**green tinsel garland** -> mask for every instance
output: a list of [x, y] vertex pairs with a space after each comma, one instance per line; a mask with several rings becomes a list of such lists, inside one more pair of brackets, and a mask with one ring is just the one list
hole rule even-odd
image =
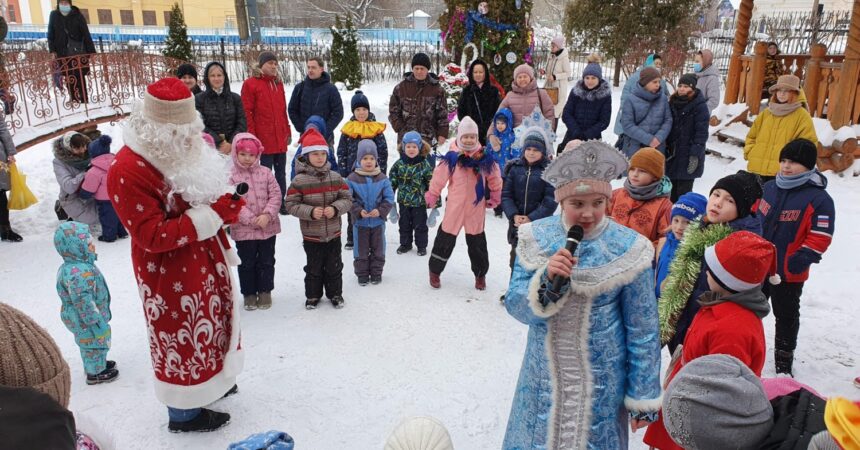
[[675, 334], [677, 321], [695, 287], [701, 269], [704, 253], [706, 248], [715, 244], [729, 235], [733, 232], [732, 228], [725, 224], [715, 224], [702, 228], [701, 223], [697, 222], [690, 225], [683, 238], [670, 265], [665, 287], [662, 291], [658, 306], [661, 342], [665, 346]]

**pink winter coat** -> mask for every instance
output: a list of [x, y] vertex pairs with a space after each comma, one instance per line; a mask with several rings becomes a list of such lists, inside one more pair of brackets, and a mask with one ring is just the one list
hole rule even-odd
[[511, 89], [502, 101], [497, 111], [506, 108], [510, 109], [513, 114], [513, 127], [517, 127], [521, 124], [524, 117], [530, 115], [536, 106], [539, 106], [545, 119], [551, 120], [555, 118], [554, 111], [554, 106], [547, 93], [543, 90], [538, 89], [537, 81], [533, 79], [525, 88], [521, 88], [514, 82]]
[[[244, 182], [249, 185], [249, 190], [244, 197], [245, 205], [240, 212], [239, 221], [231, 226], [230, 232], [231, 236], [235, 241], [253, 240], [265, 240], [281, 232], [281, 226], [278, 213], [282, 200], [282, 193], [270, 169], [260, 165], [259, 156], [250, 168], [242, 167], [237, 160], [237, 153], [235, 148], [231, 155], [233, 162], [232, 172], [230, 178], [230, 183], [234, 185]], [[269, 224], [262, 229], [253, 224], [255, 218], [264, 213], [270, 216]]]
[[503, 181], [498, 165], [493, 162], [491, 157], [479, 151], [483, 158], [488, 158], [487, 167], [491, 167], [482, 178], [491, 192], [489, 202], [483, 198], [475, 205], [478, 176], [475, 169], [464, 167], [458, 162], [452, 172], [448, 161], [456, 161], [459, 154], [456, 143], [452, 143], [450, 150], [435, 169], [431, 180], [429, 189], [425, 196], [428, 205], [435, 205], [447, 183], [448, 188], [444, 214], [441, 226], [442, 230], [456, 236], [464, 226], [466, 234], [475, 235], [482, 233], [484, 229], [486, 208], [493, 208], [500, 204]]
[[106, 182], [108, 170], [114, 159], [115, 155], [111, 153], [106, 153], [91, 160], [92, 167], [88, 170], [81, 185], [81, 189], [91, 193], [96, 200], [103, 201], [110, 201]]

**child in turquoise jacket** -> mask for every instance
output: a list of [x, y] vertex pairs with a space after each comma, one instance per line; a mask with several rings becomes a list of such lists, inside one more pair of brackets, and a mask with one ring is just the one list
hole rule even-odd
[[104, 278], [99, 269], [95, 266], [96, 255], [92, 237], [88, 225], [77, 222], [64, 222], [57, 229], [54, 236], [54, 246], [64, 261], [58, 270], [56, 288], [62, 303], [61, 318], [65, 325], [74, 335], [82, 356], [84, 368], [87, 375], [87, 384], [95, 384], [112, 381], [119, 375], [113, 361], [107, 361], [107, 354], [110, 347], [111, 331], [108, 323], [111, 319], [110, 304], [110, 294]]

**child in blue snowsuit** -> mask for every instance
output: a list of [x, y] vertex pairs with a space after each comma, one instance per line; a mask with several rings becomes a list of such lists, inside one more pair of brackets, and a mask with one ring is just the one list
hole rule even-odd
[[348, 175], [347, 180], [353, 199], [353, 205], [350, 213], [353, 217], [354, 248], [353, 249], [355, 274], [358, 278], [359, 285], [364, 286], [369, 282], [374, 285], [380, 283], [385, 260], [385, 220], [394, 205], [394, 194], [390, 181], [378, 166], [377, 147], [373, 140], [365, 139], [359, 142], [356, 159], [356, 166], [353, 172]]
[[705, 214], [708, 200], [702, 195], [694, 192], [689, 192], [680, 196], [672, 208], [670, 215], [671, 219], [670, 230], [665, 237], [659, 239], [656, 249], [656, 281], [655, 288], [656, 298], [660, 298], [662, 285], [669, 273], [670, 265], [675, 258], [675, 254], [687, 228], [690, 223], [701, 219], [701, 216]]
[[[513, 149], [512, 147], [515, 140], [515, 136], [513, 128], [513, 114], [511, 110], [507, 108], [502, 108], [495, 114], [493, 125], [488, 147], [490, 155], [499, 166], [501, 173], [505, 173], [505, 168], [508, 161], [520, 158], [519, 152], [515, 157], [512, 153]], [[493, 210], [497, 218], [502, 216], [502, 206], [500, 205]]]
[[111, 329], [108, 323], [111, 319], [110, 304], [110, 293], [103, 276], [95, 265], [96, 255], [88, 225], [71, 221], [62, 223], [55, 232], [54, 239], [55, 248], [64, 260], [57, 273], [56, 288], [62, 303], [61, 318], [65, 325], [74, 335], [82, 356], [84, 368], [87, 375], [87, 384], [95, 384], [112, 381], [118, 374], [115, 363], [107, 360], [107, 354], [110, 347]]
[[[315, 129], [324, 136], [326, 136], [326, 125], [325, 120], [320, 116], [314, 115], [309, 117], [305, 123], [305, 130], [299, 138], [299, 145], [291, 163], [291, 169], [290, 180], [294, 179], [296, 175], [296, 161], [302, 153], [302, 142], [304, 137], [309, 129]], [[328, 161], [330, 164], [330, 170], [337, 172], [339, 172], [338, 165], [333, 148], [329, 145], [328, 154]]]

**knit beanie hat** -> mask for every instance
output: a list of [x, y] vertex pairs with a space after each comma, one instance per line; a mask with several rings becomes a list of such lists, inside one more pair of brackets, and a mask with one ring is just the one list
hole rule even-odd
[[590, 54], [587, 59], [587, 64], [582, 73], [582, 77], [584, 78], [587, 76], [593, 76], [599, 79], [599, 80], [603, 80], [602, 73], [602, 68], [600, 64], [601, 60], [599, 55], [595, 54]]
[[102, 155], [110, 153], [110, 145], [113, 139], [108, 135], [102, 135], [97, 139], [91, 142], [88, 146], [88, 152], [91, 158], [95, 158]]
[[816, 144], [806, 139], [800, 138], [792, 141], [786, 144], [781, 151], [779, 156], [779, 160], [787, 159], [795, 162], [801, 164], [809, 170], [814, 170], [818, 156], [818, 152]]
[[277, 61], [277, 57], [276, 56], [273, 52], [269, 51], [262, 51], [258, 57], [258, 65], [261, 66], [270, 61]]
[[649, 147], [645, 147], [638, 150], [630, 159], [629, 168], [638, 168], [647, 172], [659, 180], [662, 179], [665, 173], [665, 157], [659, 150]]
[[370, 109], [369, 105], [369, 101], [368, 99], [361, 90], [356, 91], [351, 100], [351, 110], [354, 113], [355, 110], [360, 107], [363, 107], [369, 110]]
[[233, 149], [237, 152], [242, 151], [255, 155], [263, 154], [264, 148], [261, 142], [257, 137], [250, 133], [242, 132], [243, 133], [238, 133], [234, 136], [232, 144]]
[[447, 430], [441, 423], [434, 419], [429, 417], [415, 417], [404, 421], [394, 430], [385, 445], [384, 450], [453, 450], [454, 448], [449, 434]]
[[69, 368], [58, 347], [48, 332], [24, 313], [4, 303], [0, 303], [0, 385], [11, 387], [28, 387], [49, 395], [65, 408], [69, 404], [71, 378]]
[[752, 449], [767, 437], [773, 426], [773, 410], [759, 378], [737, 358], [723, 354], [701, 356], [686, 364], [669, 384], [663, 398], [663, 418], [666, 431], [677, 444], [685, 448], [701, 450]]
[[480, 144], [476, 139], [476, 143], [470, 146], [465, 146], [462, 141], [462, 136], [472, 134], [478, 136], [478, 126], [471, 117], [465, 116], [458, 126], [457, 129], [457, 139], [456, 143], [458, 149], [467, 153], [470, 153], [480, 149]]
[[515, 68], [514, 73], [514, 80], [521, 74], [528, 74], [533, 81], [535, 78], [534, 69], [527, 64], [521, 64]]
[[639, 85], [644, 87], [649, 83], [655, 79], [660, 78], [660, 74], [659, 70], [654, 67], [649, 66], [642, 69], [640, 73]]
[[524, 139], [522, 147], [524, 151], [529, 148], [534, 148], [538, 150], [546, 157], [546, 145], [544, 137], [541, 133], [534, 132], [528, 134]]
[[698, 78], [694, 73], [688, 73], [681, 76], [678, 85], [686, 85], [692, 88], [696, 88], [697, 84]]
[[180, 79], [184, 76], [189, 75], [196, 79], [198, 76], [196, 68], [194, 65], [187, 63], [183, 63], [177, 68], [176, 73], [176, 77]]
[[560, 35], [554, 37], [551, 41], [551, 43], [555, 45], [560, 49], [566, 48], [565, 47], [565, 40], [564, 36]]
[[743, 218], [751, 214], [753, 205], [761, 198], [763, 193], [759, 177], [755, 174], [741, 170], [734, 174], [730, 175], [718, 180], [708, 194], [712, 193], [716, 189], [722, 189], [728, 192], [734, 200], [737, 208], [738, 219]]
[[416, 131], [410, 131], [403, 135], [403, 145], [410, 144], [415, 144], [420, 148], [422, 145], [422, 136]]
[[374, 141], [370, 139], [362, 139], [357, 146], [356, 167], [360, 167], [360, 163], [364, 156], [371, 155], [378, 161], [378, 156], [377, 147]]
[[327, 142], [320, 132], [313, 128], [310, 128], [302, 134], [300, 141], [302, 147], [301, 155], [303, 156], [314, 151], [323, 151], [328, 152], [329, 148]]
[[165, 78], [148, 85], [144, 94], [142, 113], [145, 118], [151, 121], [163, 124], [186, 125], [201, 120], [198, 112], [195, 107], [194, 97], [184, 83], [177, 78]]
[[672, 208], [670, 217], [680, 216], [692, 221], [697, 219], [705, 214], [707, 206], [707, 200], [703, 195], [693, 192], [689, 192], [680, 196]]
[[721, 240], [714, 245], [705, 249], [704, 258], [707, 270], [721, 287], [731, 292], [739, 292], [752, 289], [762, 284], [769, 273], [768, 282], [773, 285], [779, 284], [781, 280], [777, 272], [776, 250], [773, 244], [765, 239], [749, 231], [738, 231]]
[[429, 70], [431, 67], [431, 61], [429, 56], [423, 52], [419, 52], [414, 55], [411, 62], [411, 67], [419, 66], [423, 66]]

